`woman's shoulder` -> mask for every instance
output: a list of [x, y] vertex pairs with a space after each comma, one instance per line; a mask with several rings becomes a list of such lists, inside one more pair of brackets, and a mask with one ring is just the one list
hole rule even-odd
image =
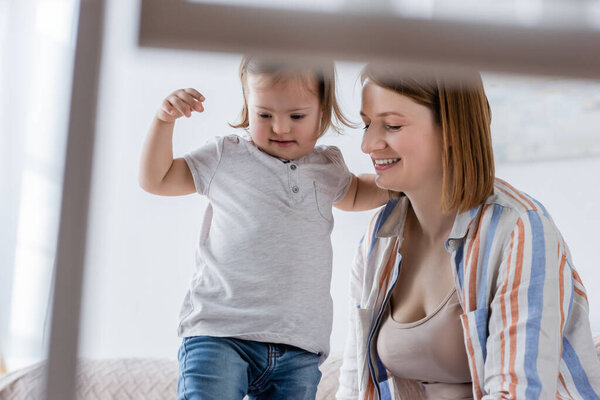
[[496, 177], [494, 184], [494, 192], [485, 202], [484, 206], [498, 206], [511, 213], [517, 218], [521, 217], [529, 213], [535, 213], [549, 217], [547, 211], [541, 202], [523, 191], [516, 188], [509, 183]]
[[551, 216], [541, 202], [523, 191], [516, 188], [509, 183], [501, 179], [495, 178], [494, 193], [488, 197], [482, 206], [482, 210], [479, 221], [483, 219], [490, 221], [489, 227], [499, 231], [505, 231], [509, 232], [514, 229], [518, 229], [519, 224], [535, 226], [538, 226], [541, 232], [558, 234], [558, 230]]

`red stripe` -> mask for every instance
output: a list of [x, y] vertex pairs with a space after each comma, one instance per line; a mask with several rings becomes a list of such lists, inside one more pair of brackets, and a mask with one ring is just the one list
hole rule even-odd
[[571, 399], [575, 398], [570, 394], [570, 392], [567, 387], [566, 383], [563, 376], [562, 377], [562, 373], [559, 373], [559, 379], [568, 395], [569, 395], [569, 398]]
[[529, 208], [528, 207], [516, 197], [506, 190], [498, 186], [495, 187], [512, 198], [516, 201], [525, 209]]
[[375, 388], [372, 379], [369, 379], [367, 386], [364, 400], [374, 400], [375, 398]]
[[[576, 293], [585, 298], [586, 301], [589, 305], [589, 302], [587, 296], [584, 291], [580, 289], [576, 286], [574, 284], [574, 289]], [[575, 281], [579, 283], [583, 288], [584, 286], [580, 277], [575, 269], [572, 270], [572, 271]]]
[[[560, 337], [562, 338], [563, 334], [563, 328], [565, 319], [564, 310], [563, 303], [564, 305], [564, 269], [566, 262], [566, 254], [563, 254], [561, 258], [559, 270], [559, 293], [561, 321], [560, 326]], [[560, 354], [562, 354], [562, 339], [561, 341], [561, 345]]]
[[367, 234], [363, 240], [363, 246], [364, 250], [363, 257], [364, 255], [364, 260], [367, 260], [368, 256], [368, 250], [369, 250], [372, 239], [375, 234], [375, 232], [373, 232], [374, 226], [375, 220], [376, 222], [378, 215], [381, 213], [377, 213], [372, 217], [368, 227]]
[[582, 285], [583, 286], [582, 280], [581, 279], [579, 275], [576, 270], [573, 270], [573, 275], [576, 281]]
[[509, 184], [505, 181], [501, 179], [497, 178], [498, 182], [499, 181], [510, 189], [518, 196], [522, 199], [529, 204], [532, 210], [537, 211], [537, 207], [535, 205], [528, 197], [523, 194], [518, 190]]
[[500, 300], [501, 306], [502, 324], [503, 328], [500, 333], [501, 349], [501, 365], [502, 377], [501, 386], [503, 389], [505, 382], [506, 378], [505, 369], [505, 347], [506, 349], [505, 335], [504, 335], [506, 328], [507, 324], [506, 307], [506, 295], [510, 274], [510, 268], [513, 248], [514, 242], [514, 231], [511, 235], [510, 249], [507, 262], [506, 273], [506, 277], [501, 289]]
[[471, 376], [472, 374], [472, 383], [475, 390], [476, 399], [481, 399], [483, 396], [479, 382], [479, 379], [476, 366], [476, 361], [474, 349], [471, 338], [468, 319], [465, 314], [461, 315], [466, 333], [466, 338], [467, 350], [469, 353]]
[[586, 301], [589, 305], [589, 303], [588, 299], [586, 295], [583, 291], [576, 287], [574, 287], [574, 291], [581, 296], [585, 298]]
[[383, 272], [378, 286], [378, 295], [382, 293], [382, 289], [388, 285], [395, 262], [397, 253], [398, 243], [397, 238], [396, 240]]
[[513, 280], [512, 288], [510, 294], [511, 316], [511, 324], [509, 327], [510, 351], [509, 356], [509, 374], [511, 379], [511, 383], [509, 386], [509, 393], [516, 399], [516, 394], [515, 390], [518, 383], [518, 378], [515, 371], [516, 356], [517, 350], [516, 338], [517, 334], [517, 324], [519, 317], [519, 313], [518, 296], [523, 266], [524, 250], [524, 226], [522, 221], [520, 218], [517, 222], [518, 232], [518, 239], [515, 269], [515, 276]]

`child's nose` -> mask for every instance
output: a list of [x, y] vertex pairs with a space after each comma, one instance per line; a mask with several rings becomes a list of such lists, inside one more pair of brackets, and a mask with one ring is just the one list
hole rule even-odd
[[279, 135], [285, 134], [290, 132], [290, 125], [285, 120], [279, 119], [275, 119], [273, 122], [273, 132]]

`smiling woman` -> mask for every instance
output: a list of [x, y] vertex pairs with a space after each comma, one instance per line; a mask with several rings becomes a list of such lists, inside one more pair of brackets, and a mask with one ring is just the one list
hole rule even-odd
[[397, 196], [375, 215], [358, 249], [352, 274], [350, 325], [337, 399], [390, 399], [405, 379], [419, 382], [425, 399], [537, 398], [598, 399], [600, 394], [600, 367], [591, 334], [587, 294], [562, 236], [543, 204], [495, 176], [490, 133], [490, 110], [479, 73], [469, 72], [450, 78], [437, 70], [428, 75], [404, 69], [383, 69], [369, 65], [363, 70], [362, 117], [366, 125], [361, 148], [374, 161], [377, 186], [396, 192]]

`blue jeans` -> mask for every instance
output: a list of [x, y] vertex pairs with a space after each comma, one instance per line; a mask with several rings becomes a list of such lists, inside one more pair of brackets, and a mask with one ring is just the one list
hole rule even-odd
[[232, 338], [201, 336], [184, 338], [178, 354], [179, 363], [178, 392], [177, 400], [240, 400], [247, 394], [249, 399], [292, 400], [314, 400], [322, 373], [318, 370], [319, 355], [288, 345], [257, 342]]

